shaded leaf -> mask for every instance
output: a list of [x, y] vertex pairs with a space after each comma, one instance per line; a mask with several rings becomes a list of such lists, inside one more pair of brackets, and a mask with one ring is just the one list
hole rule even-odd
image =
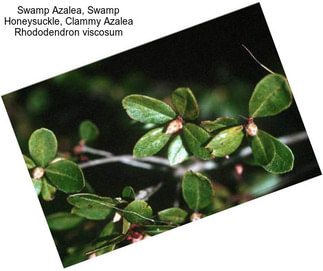
[[158, 212], [158, 216], [160, 220], [170, 222], [177, 224], [181, 224], [181, 223], [185, 222], [186, 219], [188, 214], [185, 210], [178, 208], [169, 208]]
[[210, 138], [210, 137], [209, 133], [202, 128], [192, 123], [187, 123], [184, 127], [184, 136], [185, 142], [191, 152], [197, 157], [204, 160], [208, 160], [212, 158], [211, 153], [211, 152], [204, 148], [204, 146]]
[[277, 74], [270, 74], [265, 77], [257, 84], [249, 102], [249, 115], [252, 117], [263, 117], [276, 115], [286, 109], [291, 105], [292, 101], [292, 94], [288, 83], [285, 77], [281, 75]]
[[34, 188], [38, 196], [40, 194], [42, 187], [42, 179], [36, 179], [32, 178], [32, 182], [34, 186]]
[[236, 119], [232, 117], [220, 117], [215, 120], [212, 121], [210, 120], [203, 121], [202, 120], [201, 125], [206, 131], [211, 132], [215, 131], [219, 129], [225, 128], [230, 126], [237, 125], [238, 123], [237, 119]]
[[[102, 230], [98, 237], [99, 240], [105, 239], [106, 241], [100, 241], [96, 243], [95, 248], [97, 248], [107, 245], [106, 242], [112, 239], [116, 237], [116, 235], [119, 235], [117, 229], [116, 225], [112, 222], [109, 222]], [[115, 244], [107, 244], [109, 245], [108, 246], [96, 252], [97, 255], [101, 255], [103, 254], [111, 251], [114, 250], [115, 246]]]
[[99, 130], [97, 126], [92, 122], [90, 120], [86, 120], [82, 122], [79, 127], [79, 137], [87, 142], [91, 142], [95, 140], [98, 136], [99, 134]]
[[186, 150], [183, 144], [182, 139], [180, 135], [177, 135], [172, 141], [169, 146], [168, 151], [168, 158], [170, 165], [175, 165], [180, 163], [184, 161], [189, 158], [189, 154]]
[[171, 107], [167, 104], [161, 101], [147, 96], [141, 95], [129, 95], [122, 100], [122, 104], [126, 111], [129, 116], [133, 119], [143, 123], [147, 123], [162, 124], [167, 122], [175, 118], [176, 114]]
[[46, 217], [47, 221], [48, 224], [50, 229], [56, 231], [60, 231], [69, 230], [74, 228], [80, 225], [84, 220], [85, 219], [81, 217], [67, 212], [59, 212], [50, 215]]
[[182, 187], [182, 191], [185, 202], [186, 202], [191, 210], [196, 211], [203, 209], [211, 203], [213, 191], [211, 183], [209, 179], [203, 175], [195, 172], [189, 171], [183, 176]]
[[[122, 234], [118, 236], [113, 238], [105, 243], [101, 246], [87, 252], [86, 251], [86, 255], [90, 255], [91, 254], [96, 253], [103, 250], [105, 251], [111, 247], [111, 245], [114, 245], [119, 243], [126, 239], [126, 235]], [[105, 252], [101, 253], [102, 254]]]
[[143, 225], [138, 228], [138, 231], [140, 231], [148, 235], [149, 235], [153, 236], [167, 231], [172, 229], [176, 227], [175, 225]]
[[113, 209], [105, 208], [93, 208], [89, 207], [81, 208], [74, 207], [73, 209], [72, 207], [71, 213], [79, 216], [82, 217], [86, 218], [90, 220], [103, 220], [109, 218], [107, 217], [111, 218], [115, 212]]
[[141, 200], [136, 200], [127, 205], [127, 207], [122, 211], [124, 212], [124, 216], [129, 222], [134, 223], [143, 224], [149, 222], [147, 221], [152, 221], [151, 216], [152, 218], [153, 212], [151, 208], [145, 201]]
[[41, 128], [33, 132], [29, 139], [28, 143], [30, 155], [37, 165], [44, 167], [51, 161], [55, 158], [57, 151], [57, 142], [55, 134], [51, 131], [45, 128]]
[[134, 147], [133, 151], [133, 155], [136, 157], [142, 157], [151, 156], [157, 153], [166, 145], [168, 141], [171, 136], [163, 132], [163, 128], [161, 127], [153, 129], [145, 134], [144, 136], [139, 139]]
[[243, 131], [243, 127], [242, 125], [234, 127], [223, 130], [214, 137], [212, 139], [207, 145], [206, 148], [212, 151], [212, 155], [215, 157], [223, 157], [232, 153], [239, 147], [242, 141], [244, 135]]
[[199, 115], [199, 107], [196, 99], [192, 91], [188, 88], [177, 88], [172, 94], [172, 102], [178, 114], [182, 116], [184, 119], [189, 120], [195, 120]]
[[26, 165], [28, 169], [32, 169], [37, 166], [35, 164], [32, 160], [33, 159], [31, 159], [25, 155], [23, 155], [24, 160]]
[[275, 147], [273, 142], [268, 134], [261, 130], [258, 130], [258, 132], [256, 136], [251, 137], [251, 146], [255, 163], [259, 165], [266, 165], [273, 159]]
[[77, 192], [81, 191], [85, 186], [85, 182], [84, 177], [82, 171], [78, 166], [78, 165], [71, 161], [67, 160], [60, 160], [51, 164], [45, 169], [46, 175], [53, 185], [58, 189], [66, 193], [70, 193]]
[[56, 192], [56, 188], [47, 182], [46, 178], [42, 178], [42, 185], [41, 192], [42, 198], [46, 201], [50, 201], [54, 199]]
[[122, 198], [124, 198], [126, 200], [133, 201], [135, 199], [136, 195], [132, 187], [131, 186], [128, 186], [124, 187], [124, 188], [122, 192]]

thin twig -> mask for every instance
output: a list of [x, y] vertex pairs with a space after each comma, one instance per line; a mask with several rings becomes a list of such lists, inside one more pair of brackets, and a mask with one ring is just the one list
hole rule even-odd
[[160, 181], [157, 185], [146, 187], [148, 188], [143, 189], [138, 191], [136, 198], [138, 200], [144, 200], [146, 201], [160, 189], [163, 185], [162, 181], [161, 183]]

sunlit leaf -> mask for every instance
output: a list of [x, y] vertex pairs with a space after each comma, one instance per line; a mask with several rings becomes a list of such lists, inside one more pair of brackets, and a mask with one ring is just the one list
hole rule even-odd
[[176, 114], [170, 106], [165, 103], [161, 101], [147, 96], [141, 95], [130, 95], [125, 97], [122, 102], [123, 106], [126, 110], [128, 115], [133, 119], [143, 123], [147, 123], [162, 124], [172, 120], [176, 117]]
[[141, 200], [136, 200], [127, 205], [127, 206], [124, 210], [124, 216], [129, 222], [134, 223], [142, 224], [146, 223], [150, 221], [153, 214], [153, 212], [151, 208], [145, 201]]
[[252, 117], [263, 117], [276, 115], [286, 109], [291, 105], [292, 101], [292, 94], [288, 83], [286, 78], [281, 75], [277, 74], [270, 74], [265, 77], [257, 84], [249, 102], [249, 115]]
[[211, 120], [202, 121], [201, 124], [201, 125], [205, 130], [209, 132], [213, 132], [219, 129], [225, 128], [231, 126], [237, 125], [238, 123], [237, 119], [230, 117], [220, 117], [215, 120], [211, 121]]
[[26, 165], [28, 169], [32, 169], [37, 166], [35, 164], [32, 160], [33, 159], [31, 159], [25, 155], [23, 155], [24, 160]]
[[145, 134], [144, 136], [139, 139], [134, 147], [133, 151], [133, 155], [136, 157], [142, 157], [151, 156], [159, 152], [167, 143], [171, 135], [169, 135], [164, 132], [162, 127], [158, 128], [153, 129]]
[[40, 194], [42, 187], [42, 179], [36, 179], [32, 178], [32, 182], [34, 186], [35, 190], [38, 196]]
[[78, 166], [78, 165], [71, 161], [67, 160], [60, 160], [51, 164], [45, 169], [46, 175], [53, 185], [58, 189], [66, 193], [70, 193], [77, 192], [81, 191], [85, 185], [84, 177], [82, 171]]
[[56, 192], [56, 188], [47, 182], [46, 178], [42, 178], [42, 185], [41, 192], [42, 198], [46, 201], [50, 201], [54, 199]]
[[170, 222], [177, 224], [181, 224], [181, 223], [185, 222], [186, 219], [188, 214], [185, 210], [178, 208], [169, 208], [158, 212], [158, 218], [163, 221]]
[[50, 229], [56, 231], [60, 231], [69, 230], [74, 228], [80, 225], [84, 220], [85, 219], [81, 217], [67, 212], [59, 212], [50, 215], [46, 217], [47, 221], [48, 224]]
[[170, 165], [175, 165], [180, 163], [188, 159], [189, 155], [184, 146], [182, 139], [180, 135], [177, 135], [171, 142], [168, 149], [168, 159], [170, 163]]
[[47, 129], [43, 128], [42, 128], [33, 132], [29, 139], [28, 145], [29, 147], [29, 151], [32, 158], [36, 163], [38, 165], [44, 167], [51, 161], [55, 158], [57, 151], [57, 142], [55, 134], [51, 131]]
[[184, 136], [185, 142], [191, 152], [197, 157], [204, 160], [208, 160], [212, 158], [211, 153], [211, 152], [204, 148], [204, 146], [210, 138], [210, 137], [209, 133], [202, 128], [192, 123], [187, 123], [184, 127]]
[[222, 131], [212, 138], [212, 140], [207, 144], [206, 148], [213, 152], [211, 154], [215, 157], [223, 157], [232, 153], [239, 147], [242, 141], [244, 135], [243, 131], [243, 127], [242, 125], [234, 127], [230, 128], [229, 128]]
[[99, 134], [99, 130], [97, 126], [92, 122], [90, 120], [86, 120], [82, 122], [79, 127], [79, 137], [87, 142], [91, 142], [95, 140], [98, 136]]
[[179, 115], [181, 115], [184, 119], [189, 120], [195, 120], [199, 115], [199, 107], [196, 99], [192, 91], [188, 88], [177, 88], [172, 94], [172, 102], [175, 108]]
[[251, 146], [253, 153], [254, 161], [259, 165], [266, 165], [273, 159], [275, 148], [274, 144], [271, 138], [268, 134], [261, 130], [258, 130], [258, 132], [256, 136], [251, 137]]
[[184, 199], [188, 205], [191, 210], [196, 211], [203, 209], [211, 203], [213, 191], [211, 183], [209, 179], [203, 175], [195, 172], [189, 171], [184, 175], [182, 183], [182, 191]]

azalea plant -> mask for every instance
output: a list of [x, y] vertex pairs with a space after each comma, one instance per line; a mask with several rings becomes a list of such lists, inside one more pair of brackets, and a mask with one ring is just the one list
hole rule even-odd
[[[43, 127], [33, 132], [29, 139], [29, 154], [23, 155], [37, 194], [46, 202], [55, 201], [55, 195], [60, 191], [66, 198], [66, 202], [70, 207], [70, 212], [57, 212], [46, 217], [52, 232], [71, 232], [81, 237], [87, 229], [93, 227], [99, 228], [91, 242], [67, 249], [63, 262], [65, 266], [108, 252], [117, 248], [169, 230], [187, 222], [196, 220], [235, 205], [227, 200], [230, 195], [229, 189], [208, 177], [203, 171], [212, 161], [229, 161], [234, 153], [238, 153], [244, 139], [249, 143], [252, 151], [252, 158], [244, 162], [254, 166], [259, 166], [271, 174], [282, 174], [293, 170], [294, 155], [287, 145], [257, 126], [257, 119], [274, 116], [289, 108], [292, 103], [292, 94], [287, 80], [283, 75], [272, 73], [260, 80], [255, 87], [249, 102], [249, 117], [216, 116], [211, 120], [199, 120], [200, 112], [198, 100], [190, 88], [182, 87], [175, 89], [172, 94], [170, 103], [140, 94], [132, 94], [123, 98], [122, 105], [129, 117], [134, 121], [150, 125], [151, 129], [142, 136], [133, 147], [133, 155], [117, 156], [107, 151], [95, 149], [90, 146], [99, 137], [99, 128], [90, 120], [83, 121], [79, 127], [79, 140], [70, 157], [57, 152], [58, 143], [54, 132]], [[180, 193], [175, 203], [170, 202], [169, 207], [155, 212], [149, 204], [150, 195], [158, 193], [161, 183], [136, 192], [131, 186], [125, 186], [119, 196], [115, 197], [104, 196], [92, 188], [90, 179], [86, 180], [82, 171], [87, 167], [117, 161], [134, 167], [149, 168], [158, 165], [172, 171], [178, 180]], [[85, 160], [81, 157], [86, 153], [102, 156], [100, 160]], [[167, 158], [156, 156], [168, 143]], [[242, 165], [238, 164], [235, 171], [239, 175], [242, 171]]]

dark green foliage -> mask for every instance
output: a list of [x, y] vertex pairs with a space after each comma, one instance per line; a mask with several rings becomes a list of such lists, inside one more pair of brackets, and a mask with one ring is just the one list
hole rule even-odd
[[93, 141], [97, 138], [99, 134], [99, 130], [97, 126], [92, 122], [90, 120], [86, 120], [82, 122], [79, 127], [79, 135], [81, 139], [88, 143]]

